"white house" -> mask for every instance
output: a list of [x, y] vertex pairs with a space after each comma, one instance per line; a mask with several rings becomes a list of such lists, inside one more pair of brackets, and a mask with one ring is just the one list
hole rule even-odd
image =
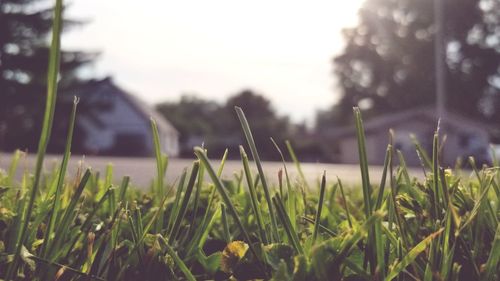
[[150, 118], [156, 120], [163, 152], [172, 157], [178, 156], [179, 150], [179, 132], [168, 121], [151, 107], [136, 97], [126, 92], [113, 83], [111, 77], [100, 80], [93, 80], [68, 94], [75, 95], [80, 98], [79, 110], [76, 121], [77, 128], [83, 132], [82, 152], [89, 154], [102, 155], [137, 156], [148, 156], [153, 155], [154, 151], [152, 132]]
[[[389, 130], [393, 129], [394, 133], [393, 146], [402, 152], [408, 165], [419, 166], [420, 160], [416, 152], [415, 144], [410, 136], [413, 135], [428, 154], [432, 156], [432, 145], [433, 135], [437, 125], [434, 107], [422, 107], [394, 113], [390, 113], [370, 119], [364, 120], [368, 163], [375, 165], [383, 165], [387, 145], [389, 141]], [[446, 137], [441, 155], [442, 164], [453, 165], [458, 158], [465, 160], [470, 156], [474, 157], [479, 164], [490, 162], [489, 150], [489, 132], [490, 128], [482, 123], [472, 120], [455, 113], [448, 112], [446, 121], [441, 123], [440, 134]], [[359, 163], [356, 133], [353, 126], [340, 128], [324, 133], [331, 143], [335, 145], [336, 151], [335, 160], [341, 163]]]

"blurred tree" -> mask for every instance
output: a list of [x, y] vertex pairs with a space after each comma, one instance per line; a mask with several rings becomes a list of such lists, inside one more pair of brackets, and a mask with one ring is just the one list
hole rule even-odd
[[282, 142], [291, 135], [289, 120], [285, 117], [279, 117], [272, 107], [270, 101], [264, 97], [249, 90], [244, 90], [228, 99], [224, 105], [191, 96], [183, 96], [179, 102], [170, 102], [159, 104], [156, 108], [180, 131], [181, 157], [192, 157], [192, 146], [204, 144], [212, 155], [220, 155], [226, 148], [230, 148], [230, 157], [235, 158], [239, 157], [238, 145], [246, 143], [239, 121], [234, 110], [234, 106], [240, 106], [244, 111], [250, 124], [255, 140], [262, 154], [263, 159], [278, 159], [279, 155], [268, 138], [272, 137], [278, 142]]
[[[0, 149], [9, 150], [18, 148], [36, 151], [45, 102], [46, 84], [46, 77], [49, 51], [48, 47], [52, 23], [53, 9], [47, 6], [47, 1], [39, 0], [0, 0], [0, 141]], [[63, 92], [68, 88], [74, 86], [81, 81], [77, 73], [78, 68], [94, 59], [97, 54], [75, 51], [65, 51], [61, 52], [60, 83], [59, 89]], [[64, 139], [66, 127], [65, 116], [61, 113], [67, 113], [71, 103], [71, 99], [65, 99], [60, 95], [60, 101], [57, 109], [52, 139]], [[81, 23], [65, 20], [65, 27]], [[48, 149], [54, 149], [60, 142], [52, 142]]]
[[181, 157], [191, 157], [193, 153], [193, 146], [204, 144], [209, 146], [213, 146], [213, 140], [218, 132], [218, 121], [225, 118], [220, 115], [225, 113], [220, 105], [212, 101], [203, 100], [193, 95], [184, 95], [179, 102], [165, 102], [157, 105], [157, 110], [169, 120], [180, 133]]
[[232, 135], [235, 139], [239, 139], [240, 144], [246, 143], [238, 118], [236, 117], [234, 107], [238, 106], [242, 108], [250, 125], [255, 142], [261, 154], [268, 159], [279, 160], [279, 155], [274, 146], [270, 140], [270, 136], [279, 144], [284, 142], [287, 138], [291, 138], [291, 127], [288, 117], [282, 117], [278, 116], [271, 104], [271, 102], [263, 96], [256, 93], [251, 90], [246, 89], [228, 99], [225, 106], [226, 111], [231, 113], [234, 117], [230, 119], [226, 120], [225, 130], [227, 135]]
[[[359, 12], [359, 24], [355, 27], [344, 30], [344, 36], [347, 44], [342, 54], [334, 59], [335, 72], [339, 79], [343, 94], [340, 100], [331, 110], [318, 114], [317, 122], [318, 128], [350, 123], [352, 106], [358, 106], [366, 111], [365, 115], [373, 115], [420, 106], [433, 104], [435, 100], [434, 43], [435, 26], [434, 21], [434, 0], [367, 0]], [[500, 67], [498, 58], [500, 54], [500, 0], [443, 0], [444, 4], [444, 38], [446, 49], [446, 79], [447, 89], [446, 106], [448, 110], [454, 111], [469, 117], [488, 121], [500, 120]]]

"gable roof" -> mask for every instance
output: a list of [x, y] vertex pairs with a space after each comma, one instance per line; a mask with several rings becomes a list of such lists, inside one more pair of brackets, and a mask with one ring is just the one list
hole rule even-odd
[[[151, 118], [155, 120], [158, 128], [160, 132], [171, 132], [179, 136], [179, 133], [175, 127], [163, 116], [157, 112], [154, 108], [138, 98], [122, 89], [114, 83], [111, 77], [107, 77], [100, 80], [91, 80], [85, 84], [78, 87], [78, 88], [71, 92], [72, 95], [75, 95], [81, 98], [88, 94], [96, 93], [100, 90], [107, 89], [105, 90], [121, 96], [125, 102], [126, 102], [148, 123]], [[109, 89], [115, 90], [111, 92]]]
[[[366, 134], [376, 133], [383, 129], [390, 128], [409, 121], [414, 120], [422, 121], [427, 123], [431, 126], [437, 127], [437, 120], [435, 108], [431, 105], [426, 107], [421, 107], [378, 116], [363, 122], [364, 129]], [[445, 120], [447, 128], [456, 129], [460, 129], [466, 127], [476, 130], [490, 130], [489, 126], [482, 123], [452, 112], [447, 111], [445, 119], [441, 118], [441, 125]], [[352, 136], [356, 133], [354, 125], [333, 129], [327, 133], [328, 137], [335, 138], [340, 138]]]

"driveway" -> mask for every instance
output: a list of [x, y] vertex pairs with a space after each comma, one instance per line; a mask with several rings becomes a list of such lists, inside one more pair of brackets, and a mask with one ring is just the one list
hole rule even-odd
[[[156, 174], [156, 164], [154, 158], [143, 158], [79, 156], [73, 156], [70, 161], [69, 166], [69, 171], [70, 175], [74, 174], [78, 167], [91, 167], [93, 171], [98, 171], [103, 175], [106, 169], [107, 165], [112, 165], [114, 182], [119, 182], [123, 176], [127, 175], [131, 177], [131, 181], [134, 186], [144, 188], [148, 188], [153, 178]], [[329, 182], [335, 181], [337, 176], [347, 184], [356, 184], [361, 182], [360, 170], [358, 165], [315, 163], [303, 163], [301, 165], [306, 178], [312, 183], [319, 180], [325, 170]], [[178, 179], [184, 168], [191, 166], [194, 159], [170, 159], [166, 176], [167, 182], [172, 182]], [[268, 181], [273, 183], [277, 183], [278, 175], [278, 171], [284, 166], [279, 162], [264, 162], [263, 165]], [[230, 160], [226, 162], [223, 174], [223, 178], [229, 178], [233, 177], [235, 173], [240, 173], [242, 166], [240, 161]], [[36, 155], [28, 155], [19, 165], [19, 170], [26, 169], [33, 171], [36, 160]], [[47, 155], [45, 161], [45, 169], [50, 169], [55, 167], [60, 164], [61, 156], [53, 155]], [[372, 183], [379, 183], [382, 172], [382, 167], [373, 165], [370, 169], [370, 179]], [[0, 168], [7, 170], [10, 164], [11, 154], [2, 153], [0, 156]], [[296, 180], [298, 176], [297, 171], [293, 163], [287, 163], [287, 168], [292, 180]], [[411, 169], [411, 175], [421, 178], [424, 176], [421, 169]], [[253, 172], [256, 173], [255, 165], [251, 162]], [[218, 168], [218, 161], [215, 160], [212, 163]]]

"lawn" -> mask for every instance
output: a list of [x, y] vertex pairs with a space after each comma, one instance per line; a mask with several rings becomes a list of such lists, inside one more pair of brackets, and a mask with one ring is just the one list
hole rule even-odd
[[[151, 121], [156, 151], [157, 175], [147, 193], [129, 185], [130, 179], [125, 176], [119, 185], [113, 184], [113, 172], [110, 168], [102, 176], [87, 168], [71, 178], [66, 174], [78, 101], [74, 103], [64, 157], [56, 169], [44, 173], [42, 165], [50, 134], [57, 92], [62, 1], [57, 0], [56, 13], [48, 74], [47, 103], [35, 170], [23, 172], [22, 180], [16, 180], [17, 169], [22, 169], [22, 152], [16, 152], [9, 168], [0, 172], [0, 279], [11, 280], [302, 280], [499, 280], [500, 238], [499, 216], [500, 176], [497, 162], [491, 167], [475, 169], [470, 177], [465, 177], [459, 169], [446, 169], [440, 166], [440, 136], [437, 128], [433, 141], [433, 152], [429, 155], [416, 145], [427, 177], [422, 180], [412, 177], [404, 163], [404, 156], [388, 144], [381, 182], [370, 182], [364, 140], [363, 124], [359, 108], [353, 110], [356, 122], [361, 177], [358, 186], [345, 188], [340, 180], [324, 175], [317, 186], [306, 181], [304, 175], [290, 179], [287, 169], [297, 169], [301, 175], [299, 162], [290, 145], [274, 144], [284, 159], [292, 159], [296, 164], [292, 167], [285, 166], [276, 176], [278, 184], [269, 184], [259, 158], [258, 150], [253, 141], [250, 127], [241, 108], [235, 108], [236, 116], [240, 120], [249, 151], [241, 147], [241, 173], [230, 179], [220, 178], [224, 169], [225, 155], [215, 167], [202, 147], [193, 148], [196, 158], [177, 181], [166, 181], [164, 176], [168, 166], [168, 157], [162, 153], [155, 121]], [[258, 173], [252, 173], [254, 164]]]

